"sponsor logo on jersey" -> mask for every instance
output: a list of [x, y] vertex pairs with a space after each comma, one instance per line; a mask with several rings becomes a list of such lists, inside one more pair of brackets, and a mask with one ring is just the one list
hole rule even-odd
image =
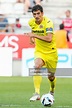
[[44, 30], [32, 30], [32, 32], [37, 33], [44, 33]]

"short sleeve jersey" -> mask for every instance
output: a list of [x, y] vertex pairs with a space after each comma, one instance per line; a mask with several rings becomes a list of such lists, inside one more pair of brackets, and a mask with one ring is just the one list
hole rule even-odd
[[33, 18], [29, 20], [29, 24], [33, 33], [37, 34], [39, 36], [45, 36], [49, 33], [52, 33], [53, 34], [52, 39], [52, 41], [50, 42], [44, 41], [36, 38], [35, 41], [35, 50], [43, 53], [51, 53], [56, 51], [56, 46], [54, 32], [53, 27], [53, 23], [49, 18], [45, 17], [43, 17], [43, 20], [39, 25], [35, 23], [35, 19]]

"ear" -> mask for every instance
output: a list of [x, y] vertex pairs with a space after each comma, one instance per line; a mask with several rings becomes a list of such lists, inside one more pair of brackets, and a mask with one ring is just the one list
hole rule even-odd
[[42, 15], [44, 15], [44, 12], [42, 12]]

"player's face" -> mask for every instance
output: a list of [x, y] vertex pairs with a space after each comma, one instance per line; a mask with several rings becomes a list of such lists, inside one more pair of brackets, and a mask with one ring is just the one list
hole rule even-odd
[[70, 17], [70, 12], [68, 11], [66, 11], [66, 17]]
[[40, 24], [43, 19], [43, 11], [42, 13], [39, 9], [38, 11], [34, 11], [33, 14], [34, 19], [35, 17], [36, 23], [38, 23], [39, 25], [39, 22]]

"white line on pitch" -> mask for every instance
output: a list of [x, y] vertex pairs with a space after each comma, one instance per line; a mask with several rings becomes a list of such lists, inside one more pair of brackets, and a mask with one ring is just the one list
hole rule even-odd
[[72, 108], [72, 106], [55, 106], [58, 108]]
[[[19, 107], [24, 106], [31, 106], [29, 105], [20, 105], [14, 104], [16, 105], [12, 104], [8, 105], [10, 104], [1, 104], [0, 107], [17, 107], [21, 106]], [[54, 106], [54, 108], [72, 108], [72, 106]], [[30, 105], [33, 106], [35, 105]], [[36, 105], [39, 106], [41, 105]]]

